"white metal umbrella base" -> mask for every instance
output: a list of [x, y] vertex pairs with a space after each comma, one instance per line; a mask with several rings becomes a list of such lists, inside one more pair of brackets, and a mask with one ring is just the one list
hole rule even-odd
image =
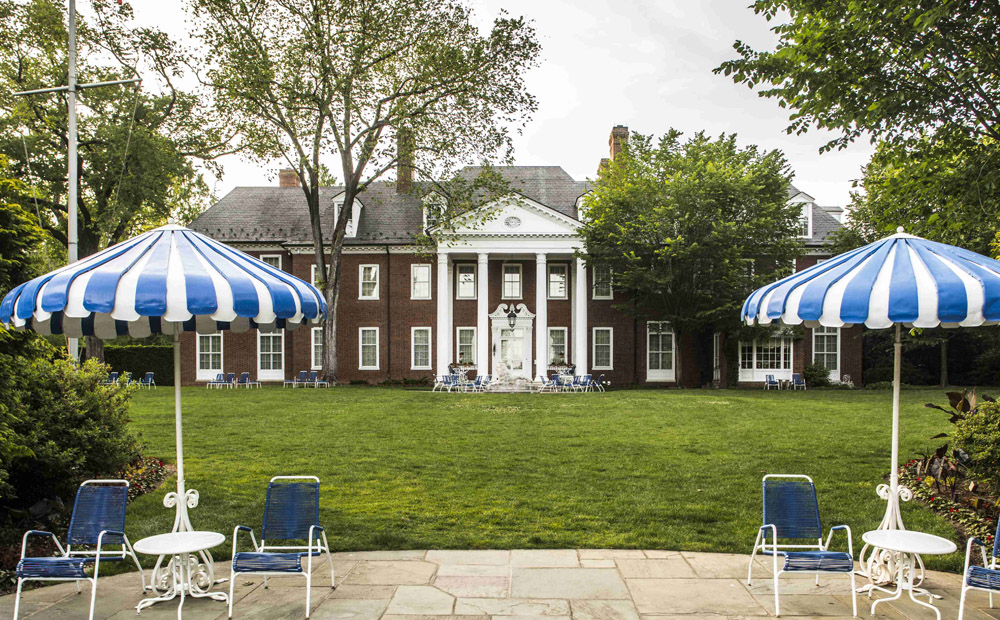
[[[198, 555], [184, 553], [173, 556], [166, 565], [160, 571], [159, 577], [165, 576], [170, 578], [167, 584], [157, 583], [157, 591], [164, 585], [163, 592], [160, 596], [144, 599], [137, 604], [136, 609], [138, 615], [144, 609], [157, 603], [171, 601], [180, 595], [180, 602], [178, 606], [178, 619], [182, 617], [183, 604], [186, 596], [197, 598], [208, 598], [228, 604], [228, 594], [224, 592], [210, 592], [201, 587], [205, 574], [203, 570], [204, 564], [199, 561], [199, 556], [204, 556], [206, 552], [199, 552]], [[159, 565], [164, 556], [160, 556], [157, 563]]]
[[[190, 557], [191, 566], [188, 567], [188, 582], [191, 590], [204, 597], [214, 584], [226, 582], [227, 578], [216, 580], [214, 574], [214, 560], [207, 548]], [[199, 493], [192, 488], [184, 492], [185, 501], [177, 502], [178, 492], [170, 492], [163, 498], [164, 507], [176, 509], [176, 516], [171, 533], [190, 531], [194, 531], [186, 509], [198, 507]], [[174, 565], [178, 556], [172, 556], [164, 563], [168, 556], [160, 555], [152, 571], [152, 589], [157, 593], [165, 596], [175, 589], [176, 575]], [[182, 480], [179, 486], [184, 485]]]
[[[858, 559], [859, 569], [858, 574], [868, 579], [869, 583], [859, 588], [858, 592], [870, 592], [874, 589], [888, 591], [878, 586], [890, 585], [897, 582], [899, 571], [899, 553], [872, 546], [866, 543], [861, 549]], [[875, 491], [879, 497], [887, 501], [886, 512], [877, 530], [905, 530], [899, 507], [900, 501], [911, 501], [913, 492], [905, 486], [897, 486], [894, 493], [890, 484], [880, 484]], [[925, 574], [923, 562], [919, 555], [913, 554], [919, 573], [913, 577], [912, 581], [918, 587], [923, 581]]]
[[[927, 607], [935, 611], [937, 620], [941, 619], [940, 610], [932, 605], [934, 599], [940, 599], [941, 595], [935, 595], [913, 583], [914, 574], [919, 565], [920, 576], [918, 584], [923, 581], [924, 569], [918, 555], [878, 550], [897, 557], [894, 562], [898, 567], [898, 572], [896, 580], [896, 587], [894, 591], [877, 585], [871, 584], [867, 585], [869, 598], [871, 598], [872, 592], [876, 590], [894, 595], [890, 597], [874, 601], [871, 608], [871, 614], [874, 615], [876, 607], [879, 603], [897, 600], [901, 599], [904, 589], [908, 592], [910, 599], [921, 606]], [[917, 596], [927, 596], [928, 602], [920, 601]]]

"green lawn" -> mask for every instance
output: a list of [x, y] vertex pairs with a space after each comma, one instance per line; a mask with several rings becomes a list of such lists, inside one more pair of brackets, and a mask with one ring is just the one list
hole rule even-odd
[[[201, 505], [190, 512], [196, 528], [231, 533], [236, 523], [259, 527], [267, 481], [278, 474], [316, 474], [322, 481], [321, 519], [334, 549], [624, 547], [748, 553], [761, 518], [760, 479], [764, 473], [806, 473], [816, 480], [825, 527], [846, 522], [855, 532], [855, 551], [860, 550], [860, 533], [877, 526], [885, 506], [873, 491], [888, 469], [891, 393], [883, 391], [621, 391], [602, 394], [448, 394], [348, 386], [334, 389], [183, 390], [187, 484], [201, 493]], [[150, 455], [174, 462], [172, 390], [162, 388], [134, 396], [133, 424], [147, 443]], [[906, 459], [939, 443], [928, 438], [948, 427], [944, 414], [923, 408], [924, 402], [944, 400], [940, 391], [910, 391], [903, 394], [901, 455]], [[161, 490], [139, 499], [130, 510], [128, 528], [133, 540], [170, 529], [173, 513], [162, 506], [162, 495], [175, 484], [172, 478]], [[956, 538], [951, 525], [922, 508], [906, 503], [903, 514], [908, 527]], [[925, 558], [932, 568], [959, 570], [963, 559], [957, 555]]]

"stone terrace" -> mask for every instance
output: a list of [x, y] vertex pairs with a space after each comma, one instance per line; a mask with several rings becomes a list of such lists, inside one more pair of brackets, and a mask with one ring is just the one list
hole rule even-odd
[[[758, 564], [753, 587], [743, 582], [749, 556], [665, 551], [615, 550], [493, 550], [485, 551], [395, 551], [334, 554], [337, 590], [329, 589], [328, 562], [320, 562], [312, 594], [313, 620], [400, 620], [437, 617], [489, 616], [498, 620], [608, 620], [734, 618], [773, 616], [773, 593], [767, 570]], [[237, 584], [234, 617], [241, 620], [297, 618], [304, 617], [303, 577], [271, 578], [265, 591], [261, 577], [241, 576]], [[782, 616], [850, 618], [851, 606], [847, 576], [822, 577], [817, 588], [811, 575], [785, 575], [782, 581]], [[31, 590], [23, 596], [21, 618], [85, 618], [89, 601], [89, 585], [79, 597], [72, 582]], [[95, 618], [136, 619], [134, 606], [141, 598], [135, 573], [101, 579]], [[931, 572], [924, 585], [944, 598], [936, 602], [945, 620], [957, 619], [961, 579], [959, 575]], [[878, 606], [878, 616], [903, 620], [933, 620], [933, 613], [904, 599]], [[183, 616], [193, 620], [226, 619], [225, 604], [206, 599], [187, 599]], [[971, 592], [965, 618], [969, 620], [1000, 619], [1000, 610], [989, 610], [985, 593]], [[176, 602], [167, 602], [142, 611], [141, 618], [176, 618]], [[0, 597], [0, 617], [12, 617], [14, 596]], [[859, 595], [859, 616], [869, 617], [870, 599]], [[226, 576], [228, 561], [217, 561], [218, 576]]]

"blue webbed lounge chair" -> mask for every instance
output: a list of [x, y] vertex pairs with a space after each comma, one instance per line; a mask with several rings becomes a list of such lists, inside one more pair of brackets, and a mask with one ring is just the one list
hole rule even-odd
[[780, 382], [777, 381], [773, 374], [766, 374], [765, 377], [764, 386], [765, 390], [772, 389], [776, 389], [780, 390]]
[[225, 379], [225, 387], [234, 388], [236, 385], [236, 373], [227, 373]]
[[218, 373], [214, 379], [207, 382], [206, 385], [207, 388], [218, 388], [225, 385], [225, 373]]
[[[233, 536], [232, 576], [230, 580], [229, 617], [233, 615], [234, 585], [239, 574], [253, 573], [263, 576], [266, 588], [268, 576], [303, 575], [306, 579], [306, 619], [310, 614], [310, 601], [313, 558], [325, 551], [330, 564], [331, 578], [331, 587], [335, 589], [334, 568], [324, 528], [319, 525], [319, 479], [314, 476], [276, 476], [269, 481], [262, 524], [260, 545], [255, 539], [252, 528], [240, 525], [235, 528]], [[240, 531], [249, 532], [254, 548], [253, 552], [237, 552], [237, 537]], [[268, 540], [284, 542], [305, 540], [307, 545], [267, 545]]]
[[308, 371], [302, 370], [297, 373], [296, 377], [292, 381], [292, 387], [294, 388], [300, 385], [304, 386], [308, 384]]
[[155, 389], [156, 386], [153, 372], [146, 372], [143, 378], [139, 382], [141, 387], [147, 388], [151, 388]]
[[104, 383], [107, 385], [117, 384], [119, 379], [119, 372], [111, 372], [108, 376]]
[[798, 373], [793, 373], [791, 381], [791, 389], [795, 390], [798, 389], [806, 390], [807, 386], [802, 374]]
[[[997, 566], [997, 557], [1000, 552], [1000, 540], [996, 539], [1000, 532], [1000, 523], [999, 521], [997, 531], [994, 535], [994, 541], [992, 547], [992, 558], [988, 560], [987, 555], [987, 544], [977, 538], [970, 537], [967, 544], [959, 611], [957, 620], [963, 620], [964, 608], [968, 590], [981, 590], [989, 593], [989, 607], [993, 609], [993, 592], [1000, 592], [1000, 571]], [[982, 556], [982, 566], [970, 564], [973, 551], [973, 545], [979, 546]]]
[[[81, 581], [89, 581], [92, 587], [89, 618], [93, 620], [100, 561], [120, 561], [131, 558], [139, 569], [143, 592], [146, 588], [143, 573], [137, 557], [124, 533], [125, 514], [129, 483], [125, 480], [89, 480], [82, 483], [77, 492], [67, 536], [65, 549], [60, 543], [57, 537], [49, 532], [33, 530], [26, 532], [22, 540], [21, 558], [16, 567], [17, 582], [14, 613], [13, 618], [17, 620], [22, 586], [25, 581], [76, 581], [78, 590]], [[26, 544], [29, 536], [52, 537], [60, 555], [45, 557], [25, 557]], [[121, 545], [120, 550], [105, 550], [102, 545]], [[88, 576], [85, 571], [89, 564], [93, 564], [93, 576]], [[93, 547], [93, 549], [73, 549], [74, 546]]]
[[[778, 580], [780, 574], [786, 572], [798, 572], [815, 573], [817, 585], [820, 573], [840, 573], [850, 575], [853, 610], [853, 615], [857, 618], [857, 602], [855, 589], [852, 534], [848, 525], [840, 525], [832, 527], [825, 543], [823, 542], [817, 497], [812, 479], [804, 475], [776, 475], [770, 474], [763, 477], [763, 522], [754, 544], [747, 575], [747, 584], [750, 585], [754, 560], [758, 551], [771, 557], [772, 563], [775, 615], [780, 615]], [[848, 553], [830, 551], [829, 546], [833, 533], [838, 530], [847, 530]], [[779, 539], [798, 539], [798, 544], [778, 543]], [[778, 569], [778, 556], [784, 558], [783, 568]], [[803, 539], [813, 539], [815, 543], [803, 544]]]
[[252, 387], [260, 388], [261, 386], [260, 381], [252, 381], [250, 378], [249, 372], [242, 372], [237, 380], [235, 384], [236, 387], [244, 387], [248, 389]]
[[591, 388], [596, 391], [605, 392], [605, 378], [604, 380], [605, 375], [602, 373], [596, 381], [592, 380], [591, 383]]
[[316, 388], [323, 387], [329, 387], [330, 385], [328, 381], [323, 380], [319, 379], [318, 375], [318, 371], [310, 371], [308, 376], [307, 385], [311, 385]]

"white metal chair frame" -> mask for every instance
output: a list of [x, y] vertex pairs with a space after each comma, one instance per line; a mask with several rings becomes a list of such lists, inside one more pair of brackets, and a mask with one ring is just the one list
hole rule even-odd
[[[144, 572], [130, 542], [124, 532], [105, 530], [100, 532], [95, 550], [73, 550], [68, 541], [64, 550], [56, 535], [50, 532], [31, 530], [23, 534], [20, 560], [25, 558], [27, 539], [31, 536], [48, 536], [53, 540], [61, 556], [65, 558], [82, 558], [95, 557], [93, 576], [88, 578], [52, 577], [18, 577], [16, 591], [13, 620], [17, 620], [19, 613], [19, 605], [23, 583], [27, 581], [76, 581], [78, 595], [81, 591], [80, 582], [85, 581], [90, 582], [92, 590], [89, 611], [89, 619], [93, 620], [96, 600], [97, 582], [101, 558], [113, 558], [122, 560], [131, 557], [138, 568], [143, 592], [147, 589], [144, 578]], [[103, 538], [106, 535], [122, 536], [123, 544], [120, 552], [102, 550]], [[80, 486], [99, 484], [122, 483], [128, 488], [129, 482], [125, 480], [111, 479], [94, 479], [84, 481]]]
[[974, 544], [980, 546], [983, 560], [983, 567], [992, 570], [997, 570], [997, 559], [994, 555], [988, 564], [986, 545], [974, 537], [970, 537], [967, 543], [965, 562], [963, 572], [962, 587], [958, 617], [958, 620], [963, 620], [964, 610], [966, 595], [968, 590], [978, 590], [988, 592], [989, 596], [989, 608], [993, 609], [993, 596], [996, 590], [981, 587], [968, 584], [968, 577], [972, 548]]
[[[237, 551], [237, 535], [242, 530], [249, 532], [254, 550], [259, 553], [301, 551], [307, 552], [306, 569], [301, 573], [256, 571], [247, 574], [260, 575], [264, 577], [264, 588], [267, 589], [267, 578], [273, 576], [288, 576], [301, 575], [306, 578], [306, 618], [310, 617], [312, 566], [313, 551], [320, 552], [325, 551], [330, 565], [331, 577], [331, 588], [335, 588], [335, 581], [334, 568], [325, 530], [322, 526], [312, 525], [309, 529], [309, 538], [306, 546], [266, 545], [266, 541], [262, 538], [259, 545], [251, 528], [245, 526], [237, 525], [234, 529], [233, 538], [232, 557], [235, 558]], [[232, 618], [234, 598], [234, 587], [237, 576], [244, 573], [233, 572], [230, 578], [230, 584], [228, 618]], [[315, 476], [275, 476], [269, 481], [284, 480], [312, 480], [319, 484], [319, 478]], [[322, 541], [314, 534], [318, 530], [321, 535]]]
[[[831, 571], [787, 571], [778, 569], [778, 558], [782, 551], [798, 550], [807, 551], [828, 551], [833, 534], [836, 530], [847, 530], [849, 554], [853, 558], [853, 546], [852, 533], [850, 527], [846, 525], [839, 525], [831, 527], [825, 542], [820, 537], [815, 545], [803, 544], [778, 544], [777, 527], [773, 524], [764, 524], [759, 528], [750, 559], [747, 576], [747, 586], [751, 585], [753, 564], [758, 550], [762, 552], [769, 551], [772, 559], [772, 576], [774, 593], [775, 617], [780, 616], [778, 579], [780, 574], [787, 572], [814, 574], [817, 587], [820, 574], [830, 575]], [[857, 596], [854, 572], [850, 571], [853, 617], [858, 617], [857, 610]], [[788, 474], [766, 474], [763, 479], [774, 478], [799, 478], [807, 480], [812, 484], [813, 480], [808, 475]], [[769, 547], [766, 543], [766, 538], [762, 543], [762, 536], [766, 530], [770, 530], [772, 543]]]

